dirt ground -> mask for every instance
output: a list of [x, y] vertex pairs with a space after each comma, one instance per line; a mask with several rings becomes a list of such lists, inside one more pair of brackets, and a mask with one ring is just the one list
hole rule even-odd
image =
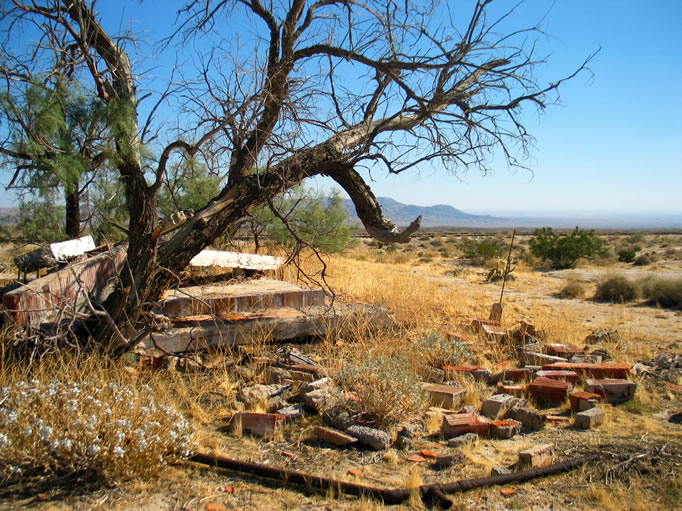
[[[424, 433], [416, 436], [409, 450], [372, 451], [360, 448], [337, 448], [313, 438], [311, 430], [324, 422], [315, 413], [285, 427], [281, 433], [268, 440], [230, 432], [225, 414], [210, 415], [196, 421], [201, 449], [234, 458], [371, 486], [402, 488], [488, 476], [494, 466], [514, 464], [521, 450], [540, 444], [554, 443], [553, 461], [557, 462], [596, 452], [602, 459], [564, 474], [450, 495], [456, 508], [496, 510], [682, 509], [682, 426], [669, 419], [682, 409], [682, 394], [668, 384], [679, 385], [682, 371], [652, 365], [652, 372], [631, 377], [639, 384], [635, 400], [620, 406], [600, 405], [607, 413], [606, 423], [596, 429], [582, 432], [568, 423], [546, 426], [538, 432], [526, 432], [508, 440], [481, 439], [464, 447], [451, 447], [438, 434], [439, 417], [424, 416]], [[642, 268], [612, 260], [606, 267], [586, 264], [568, 271], [531, 270], [521, 265], [505, 285], [503, 325], [510, 327], [522, 319], [550, 332], [549, 342], [584, 344], [585, 335], [599, 329], [616, 329], [618, 338], [590, 348], [606, 349], [614, 361], [634, 363], [651, 361], [661, 356], [682, 356], [682, 311], [644, 305], [642, 301], [622, 304], [602, 303], [591, 300], [598, 282], [607, 275], [624, 274], [636, 280], [651, 275], [667, 278], [682, 278], [682, 235], [666, 235], [661, 249], [661, 235], [648, 235], [642, 242], [655, 253], [679, 253]], [[170, 468], [159, 480], [126, 482], [111, 488], [92, 483], [91, 474], [79, 474], [44, 485], [37, 480], [0, 488], [0, 509], [260, 510], [283, 509], [321, 510], [368, 510], [384, 508], [382, 504], [371, 499], [340, 495], [188, 463]], [[355, 272], [371, 286], [390, 286], [389, 282], [407, 282], [452, 303], [437, 310], [410, 309], [409, 304], [395, 302], [396, 316], [423, 314], [435, 332], [459, 331], [473, 318], [486, 316], [491, 304], [500, 299], [501, 282], [485, 283], [487, 269], [469, 266], [454, 254], [417, 262], [418, 244], [441, 237], [445, 245], [455, 237], [436, 234], [422, 237], [404, 250], [409, 260], [397, 263], [375, 261], [386, 258], [380, 247], [364, 247], [333, 259], [331, 282], [344, 296], [391, 306], [386, 299], [346, 282]], [[490, 344], [481, 343], [473, 348], [472, 362], [484, 366], [493, 372], [515, 365], [508, 353], [490, 354]], [[336, 347], [314, 342], [289, 346], [324, 365], [330, 365]], [[406, 458], [425, 450], [456, 457], [453, 466], [439, 470], [430, 458], [419, 464]], [[569, 281], [578, 281], [585, 289], [585, 298], [558, 298], [554, 295]], [[466, 381], [467, 391], [478, 395], [469, 404], [478, 404], [495, 391], [493, 387]], [[393, 509], [440, 509], [415, 497]], [[207, 390], [217, 385], [211, 372], [198, 376]], [[570, 416], [566, 404], [554, 409], [543, 409], [543, 413]], [[227, 399], [218, 392], [207, 392], [202, 399]], [[220, 409], [226, 403], [203, 403], [206, 410]], [[625, 236], [613, 236], [615, 247]], [[392, 294], [407, 293], [396, 288]]]

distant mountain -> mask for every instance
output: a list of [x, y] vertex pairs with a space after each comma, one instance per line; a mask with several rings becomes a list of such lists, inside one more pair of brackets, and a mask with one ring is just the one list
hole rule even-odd
[[[486, 215], [479, 215], [467, 214], [449, 205], [421, 206], [403, 204], [391, 198], [385, 197], [377, 197], [384, 215], [392, 220], [396, 226], [408, 226], [417, 216], [422, 215], [422, 227], [504, 227], [513, 225], [513, 220]], [[350, 199], [344, 199], [343, 205], [352, 222], [359, 222], [353, 203]]]

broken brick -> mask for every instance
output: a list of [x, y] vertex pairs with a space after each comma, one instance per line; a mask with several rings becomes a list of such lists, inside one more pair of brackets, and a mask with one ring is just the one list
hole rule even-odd
[[419, 455], [412, 455], [406, 458], [406, 460], [410, 462], [418, 463], [422, 463], [426, 461], [427, 460], [423, 457]]
[[553, 444], [541, 444], [520, 452], [519, 455], [519, 463], [523, 466], [528, 466], [532, 468], [540, 468], [549, 464], [552, 458]]
[[637, 388], [637, 384], [623, 379], [612, 378], [614, 379], [590, 379], [586, 380], [586, 388], [587, 392], [595, 393], [602, 397], [607, 402], [611, 404], [617, 404], [625, 402], [633, 398]]
[[572, 383], [576, 383], [578, 379], [578, 374], [573, 371], [561, 370], [541, 370], [536, 373], [536, 377], [543, 377], [557, 380], [566, 381]]
[[286, 419], [284, 415], [273, 413], [247, 412], [238, 412], [233, 417], [233, 421], [240, 423], [242, 431], [253, 435], [266, 437], [271, 436], [284, 424]]
[[418, 453], [422, 456], [426, 458], [433, 458], [433, 459], [437, 458], [441, 455], [440, 454], [428, 449], [423, 449]]
[[532, 371], [528, 368], [515, 368], [513, 369], [508, 369], [503, 372], [502, 380], [507, 380], [515, 382], [522, 382], [529, 381], [532, 377]]
[[429, 394], [432, 406], [448, 408], [454, 408], [459, 403], [466, 393], [466, 390], [462, 387], [439, 384], [428, 384], [424, 386], [424, 390]]
[[547, 418], [539, 412], [530, 408], [521, 407], [519, 408], [514, 408], [509, 411], [508, 416], [510, 418], [521, 422], [524, 428], [532, 430], [538, 430], [543, 428]]
[[313, 434], [318, 438], [324, 441], [342, 447], [357, 442], [357, 438], [346, 434], [340, 431], [330, 428], [320, 426], [316, 426], [313, 430]]
[[567, 361], [563, 358], [536, 352], [525, 351], [523, 355], [527, 365], [529, 364], [534, 365], [544, 365], [556, 363], [562, 363]]
[[575, 417], [575, 426], [580, 429], [591, 429], [602, 424], [604, 420], [605, 416], [604, 411], [598, 408], [592, 408], [587, 410], [577, 413]]
[[545, 346], [545, 352], [550, 355], [555, 356], [561, 357], [566, 359], [570, 358], [570, 356], [582, 353], [582, 350], [578, 346], [571, 344], [561, 344], [555, 343], [553, 344], [549, 344]]
[[546, 417], [546, 421], [556, 426], [564, 424], [566, 424], [570, 421], [569, 417], [552, 415], [547, 415]]
[[501, 491], [500, 492], [503, 496], [508, 497], [512, 496], [517, 494], [517, 491], [511, 488], [503, 488], [499, 490]]
[[514, 420], [509, 419], [505, 420], [499, 420], [492, 423], [491, 428], [491, 433], [493, 437], [503, 439], [507, 439], [511, 438], [517, 434], [520, 433], [522, 426], [521, 422]]
[[579, 412], [589, 409], [594, 407], [601, 396], [598, 394], [582, 391], [570, 393], [569, 398], [570, 405], [572, 410]]
[[564, 382], [548, 378], [538, 377], [527, 387], [529, 391], [540, 403], [555, 404], [559, 404], [565, 400], [568, 390], [571, 386], [569, 382]]
[[594, 378], [626, 378], [630, 370], [631, 365], [623, 363], [614, 363], [616, 362], [598, 364], [582, 363], [558, 362], [551, 364], [547, 364], [543, 366], [543, 370], [568, 370], [573, 371], [579, 374], [584, 374]]
[[522, 396], [527, 390], [527, 385], [523, 384], [518, 384], [514, 385], [510, 384], [507, 384], [503, 382], [499, 382], [497, 385], [497, 392], [512, 395], [518, 397]]
[[490, 428], [490, 423], [486, 418], [475, 413], [461, 413], [459, 414], [451, 414], [444, 416], [441, 430], [443, 435], [448, 438], [466, 433], [486, 434]]
[[679, 385], [668, 382], [665, 382], [666, 386], [671, 390], [675, 392], [682, 393], [682, 385]]

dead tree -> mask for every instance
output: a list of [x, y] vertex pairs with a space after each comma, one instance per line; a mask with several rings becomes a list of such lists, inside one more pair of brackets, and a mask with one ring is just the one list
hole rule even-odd
[[[180, 71], [186, 78], [179, 86], [177, 81], [158, 97], [158, 104], [171, 101], [181, 118], [175, 130], [163, 130], [153, 117], [138, 124], [138, 88], [143, 86], [126, 49], [127, 37], [116, 37], [105, 30], [91, 2], [84, 0], [3, 1], [7, 40], [21, 37], [21, 26], [29, 24], [43, 36], [28, 54], [2, 53], [0, 71], [8, 90], [32, 76], [87, 76], [94, 94], [110, 108], [109, 122], [115, 150], [108, 159], [124, 183], [129, 217], [128, 268], [106, 308], [117, 329], [104, 320], [98, 336], [101, 343], [121, 351], [129, 348], [151, 305], [192, 257], [259, 205], [313, 175], [328, 175], [349, 194], [368, 233], [383, 242], [406, 242], [419, 227], [420, 218], [400, 233], [384, 215], [362, 173], [367, 168], [401, 174], [433, 163], [453, 172], [471, 166], [487, 171], [486, 158], [491, 151], [502, 151], [510, 165], [520, 165], [514, 155], [524, 152], [531, 140], [519, 116], [524, 105], [542, 108], [555, 100], [563, 79], [546, 84], [535, 83], [532, 71], [541, 59], [535, 55], [535, 27], [498, 34], [498, 19], [488, 19], [489, 0], [473, 2], [468, 23], [456, 27], [449, 2], [314, 0], [191, 0], [179, 10], [176, 30], [158, 49], [190, 52], [201, 45], [182, 46], [196, 36], [216, 42], [191, 60], [200, 63], [194, 77], [187, 66]], [[184, 158], [196, 158], [228, 180], [220, 193], [168, 237], [159, 237], [156, 195], [164, 184], [167, 166]], [[157, 148], [153, 164], [143, 161], [142, 144]], [[566, 79], [584, 69], [584, 63]]]

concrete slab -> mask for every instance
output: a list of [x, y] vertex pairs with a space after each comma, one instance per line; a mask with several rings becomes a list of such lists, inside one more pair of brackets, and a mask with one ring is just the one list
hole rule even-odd
[[325, 292], [321, 289], [313, 289], [305, 288], [289, 282], [267, 279], [252, 279], [247, 281], [234, 283], [217, 283], [181, 288], [167, 291], [163, 296], [159, 306], [160, 312], [172, 318], [206, 314], [217, 315], [247, 311], [261, 310], [270, 308], [320, 306], [325, 304]]
[[162, 332], [151, 334], [140, 343], [140, 347], [147, 350], [157, 349], [163, 352], [176, 353], [248, 343], [256, 336], [269, 335], [274, 340], [284, 340], [322, 335], [329, 331], [342, 331], [353, 328], [358, 324], [369, 324], [378, 329], [394, 327], [395, 323], [394, 318], [387, 308], [366, 304], [344, 304], [336, 302], [333, 310], [326, 306], [314, 306], [297, 309], [287, 307], [257, 311], [218, 315], [203, 315], [172, 319], [173, 326]]
[[226, 268], [239, 268], [253, 270], [272, 270], [276, 269], [283, 264], [284, 258], [265, 255], [251, 254], [212, 250], [203, 250], [190, 261], [190, 266], [204, 267], [216, 266]]
[[57, 261], [64, 261], [79, 256], [96, 248], [93, 238], [89, 235], [83, 237], [50, 244], [50, 250], [52, 254]]

